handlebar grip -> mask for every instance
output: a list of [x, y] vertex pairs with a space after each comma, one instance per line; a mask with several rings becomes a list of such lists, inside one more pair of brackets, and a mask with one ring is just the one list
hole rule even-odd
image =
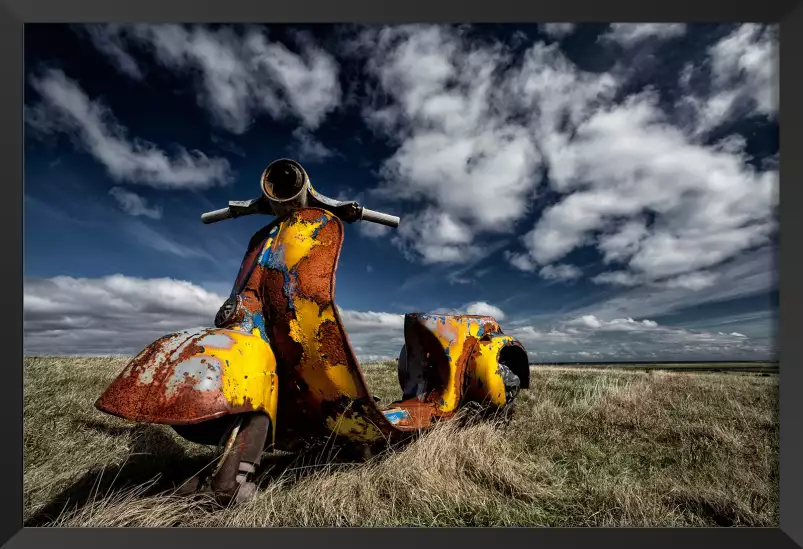
[[208, 224], [232, 218], [232, 213], [229, 207], [228, 207], [202, 214], [201, 219], [203, 223]]
[[399, 225], [400, 221], [399, 217], [371, 210], [366, 208], [362, 208], [361, 220], [368, 221], [384, 225], [395, 228]]

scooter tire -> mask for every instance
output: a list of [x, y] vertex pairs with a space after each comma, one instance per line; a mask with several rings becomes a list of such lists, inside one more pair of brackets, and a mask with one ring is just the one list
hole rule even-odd
[[236, 436], [232, 449], [225, 458], [218, 471], [211, 480], [211, 487], [219, 503], [226, 505], [233, 503], [243, 503], [252, 498], [256, 492], [256, 487], [252, 478], [246, 477], [246, 481], [239, 485], [236, 480], [241, 462], [244, 458], [258, 466], [261, 460], [261, 455], [264, 450], [267, 436], [270, 431], [270, 418], [266, 414], [256, 413], [248, 413], [243, 419], [243, 423]]

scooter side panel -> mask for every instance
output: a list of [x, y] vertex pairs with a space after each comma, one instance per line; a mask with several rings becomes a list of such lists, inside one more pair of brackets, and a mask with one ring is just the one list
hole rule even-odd
[[262, 411], [268, 414], [275, 423], [278, 382], [276, 374], [276, 362], [271, 347], [257, 334], [248, 333], [239, 326], [232, 329], [202, 328], [169, 334], [151, 344], [132, 360], [96, 402], [96, 407], [102, 411], [131, 420], [175, 425], [197, 423], [225, 415], [251, 411]]
[[[419, 313], [412, 313], [405, 316], [405, 343], [407, 350], [407, 362], [413, 376], [406, 381], [405, 393], [410, 397], [415, 383], [420, 386], [417, 397], [435, 401], [441, 415], [455, 412], [463, 398], [463, 390], [467, 381], [466, 372], [470, 366], [480, 339], [487, 334], [502, 332], [496, 320], [490, 316], [468, 315], [443, 315]], [[430, 375], [429, 381], [423, 378]], [[424, 371], [425, 366], [429, 373]]]

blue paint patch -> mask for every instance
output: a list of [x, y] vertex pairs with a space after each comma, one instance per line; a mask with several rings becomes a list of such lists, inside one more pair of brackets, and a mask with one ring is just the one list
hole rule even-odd
[[396, 409], [386, 410], [382, 412], [386, 418], [393, 424], [396, 424], [403, 420], [409, 421], [409, 413], [405, 409]]
[[260, 337], [267, 343], [270, 343], [268, 335], [265, 328], [264, 317], [262, 313], [255, 313], [253, 316], [253, 323], [259, 330]]
[[317, 238], [320, 231], [328, 224], [332, 217], [326, 214], [323, 214], [312, 223], [321, 223], [321, 225], [315, 229], [312, 234], [312, 238]]

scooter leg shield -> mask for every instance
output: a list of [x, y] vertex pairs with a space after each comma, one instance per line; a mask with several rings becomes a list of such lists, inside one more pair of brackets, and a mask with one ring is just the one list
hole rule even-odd
[[174, 425], [186, 425], [195, 424], [227, 415], [248, 412], [263, 412], [269, 415], [275, 425], [278, 384], [276, 373], [276, 361], [270, 346], [261, 336], [236, 329], [213, 328], [190, 330], [167, 335], [151, 344], [132, 360], [101, 396], [95, 405], [101, 411], [133, 421]]

